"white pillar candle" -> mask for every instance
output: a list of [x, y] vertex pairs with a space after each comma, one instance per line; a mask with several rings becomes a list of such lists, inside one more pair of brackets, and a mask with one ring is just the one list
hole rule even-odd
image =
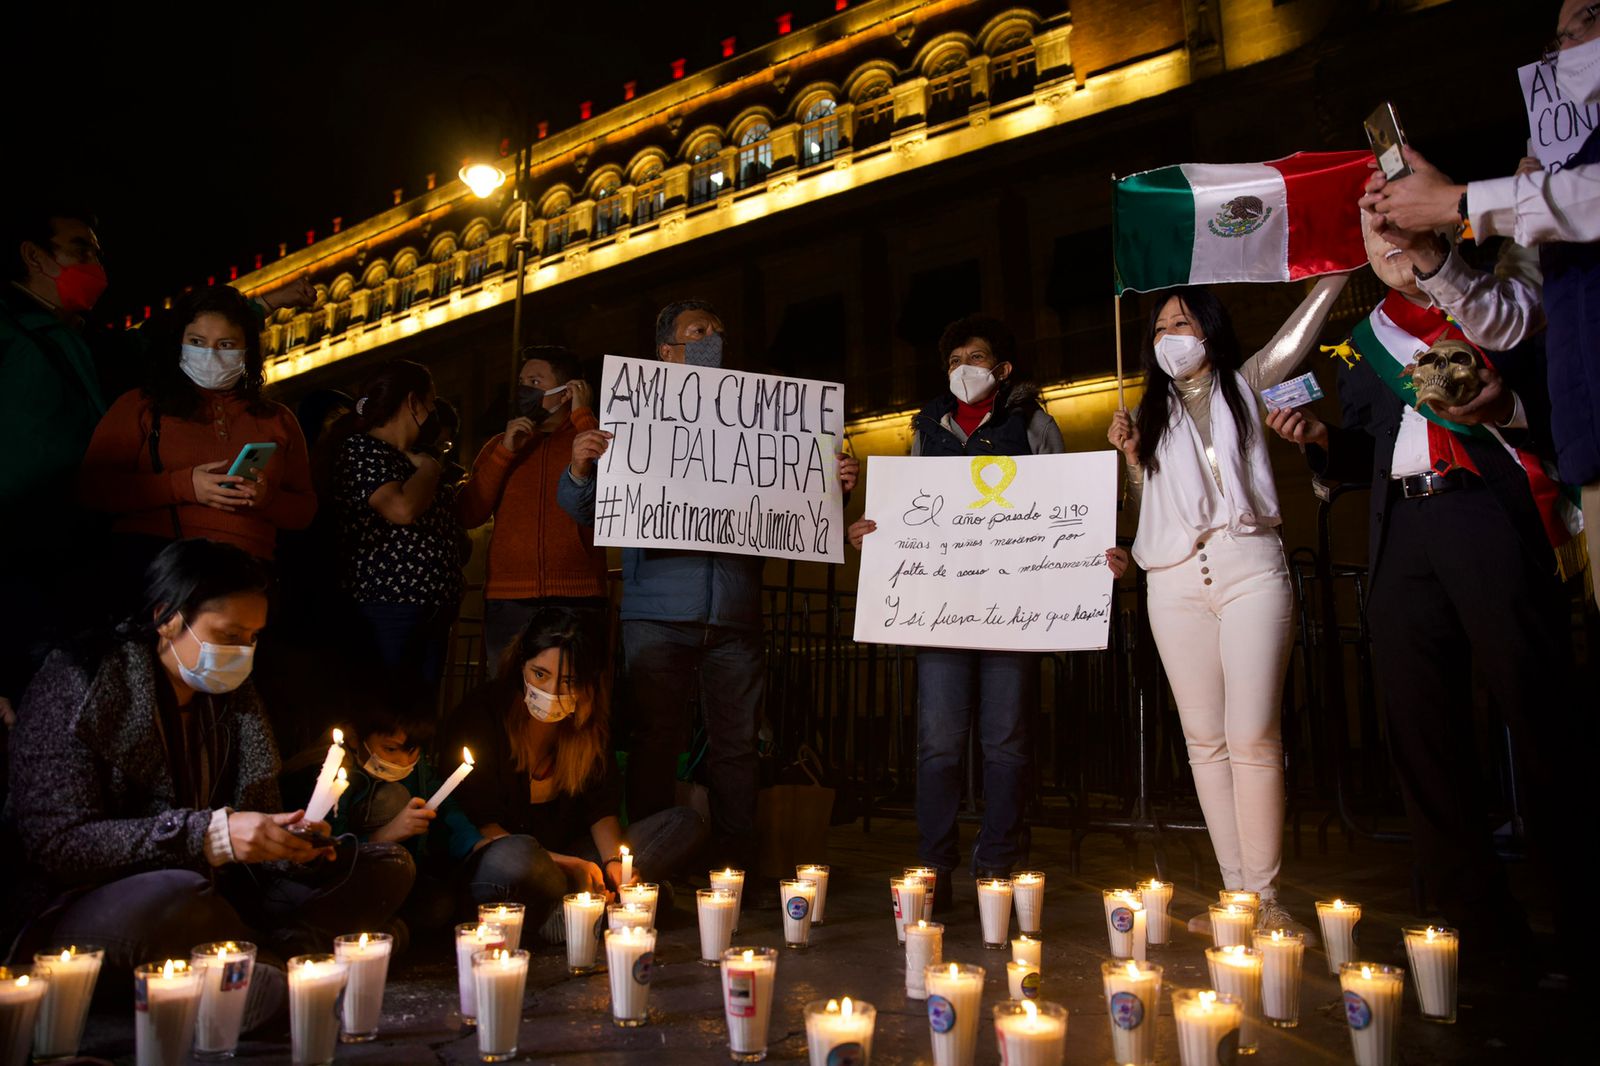
[[332, 792], [337, 772], [341, 767], [344, 756], [343, 740], [344, 735], [341, 729], [335, 727], [332, 731], [332, 740], [317, 776], [311, 796], [305, 808], [304, 820], [308, 822], [320, 821], [325, 817], [333, 802]]
[[629, 1028], [644, 1025], [647, 1019], [649, 990], [653, 972], [656, 935], [654, 929], [631, 927], [609, 930], [604, 934], [613, 1021], [619, 1027]]
[[627, 928], [653, 929], [652, 917], [648, 909], [639, 903], [612, 904], [607, 907], [607, 930], [619, 930]]
[[339, 767], [330, 793], [332, 809], [336, 812], [341, 798], [350, 785], [347, 770], [343, 767]]
[[928, 966], [940, 964], [942, 960], [942, 942], [944, 925], [919, 919], [904, 926], [905, 940], [905, 982], [907, 999], [926, 999], [925, 971]]
[[924, 866], [904, 868], [903, 876], [917, 878], [923, 882], [924, 890], [920, 915], [910, 915], [907, 920], [914, 921], [919, 919], [933, 921], [933, 907], [938, 877], [937, 869]]
[[0, 966], [0, 1066], [26, 1066], [38, 1011], [48, 987], [48, 969], [43, 966], [35, 967], [32, 971], [18, 970]]
[[1000, 1061], [1008, 1066], [1059, 1066], [1063, 1062], [1068, 1019], [1066, 1008], [1054, 1003], [1037, 1002], [1030, 1000], [997, 1004], [993, 1010]]
[[1338, 975], [1343, 964], [1355, 958], [1355, 929], [1361, 918], [1361, 905], [1339, 899], [1331, 901], [1316, 901], [1315, 905], [1329, 972], [1333, 975]]
[[297, 956], [289, 960], [287, 966], [291, 1036], [291, 1058], [295, 1066], [314, 1066], [333, 1062], [340, 1025], [339, 999], [347, 983], [348, 968], [331, 954]]
[[1230, 890], [1224, 889], [1219, 891], [1219, 902], [1223, 904], [1232, 903], [1243, 907], [1247, 907], [1253, 911], [1260, 911], [1260, 896], [1258, 892], [1245, 890]]
[[1456, 1021], [1459, 950], [1459, 935], [1455, 929], [1434, 926], [1414, 927], [1403, 928], [1410, 969], [1417, 992], [1422, 1017], [1427, 1021], [1453, 1025]]
[[495, 948], [474, 952], [470, 963], [475, 997], [478, 1006], [477, 1037], [480, 1061], [497, 1062], [511, 1059], [517, 1055], [529, 959], [528, 951]]
[[104, 949], [73, 945], [34, 955], [35, 966], [48, 967], [50, 976], [46, 993], [37, 1014], [33, 1053], [38, 1059], [69, 1058], [77, 1054], [91, 999], [103, 961]]
[[1172, 996], [1181, 1066], [1233, 1066], [1237, 1058], [1242, 1009], [1236, 997], [1210, 990], [1174, 989]]
[[187, 1061], [193, 1042], [196, 1018], [201, 996], [201, 972], [191, 967], [186, 960], [168, 960], [161, 963], [144, 964], [134, 969], [136, 1066], [178, 1066]]
[[731, 948], [722, 955], [721, 980], [731, 1056], [737, 1062], [761, 1061], [766, 1056], [778, 953], [774, 948]]
[[657, 909], [659, 897], [659, 885], [655, 883], [637, 882], [623, 886], [619, 889], [618, 898], [624, 904], [634, 904], [644, 909], [648, 915], [648, 928], [657, 928]]
[[1147, 953], [1147, 914], [1141, 902], [1136, 899], [1128, 903], [1133, 915], [1133, 925], [1130, 935], [1131, 957], [1139, 961], [1145, 961]]
[[202, 993], [197, 1020], [194, 1053], [197, 1058], [230, 1058], [237, 1047], [256, 954], [256, 946], [248, 942], [227, 941], [198, 945], [191, 953], [191, 965], [202, 974]]
[[502, 929], [505, 950], [514, 951], [519, 949], [526, 913], [524, 903], [492, 903], [478, 905], [478, 922], [496, 925]]
[[463, 761], [427, 802], [425, 806], [430, 810], [436, 810], [461, 783], [464, 779], [473, 769], [475, 764], [469, 749], [463, 746], [462, 753]]
[[871, 1049], [875, 1026], [876, 1009], [872, 1004], [845, 997], [841, 1000], [811, 1001], [804, 1009], [805, 1024], [810, 1066], [863, 1066], [870, 1061]]
[[567, 956], [569, 971], [573, 974], [583, 974], [593, 971], [597, 964], [597, 946], [603, 931], [602, 923], [606, 906], [605, 897], [586, 892], [565, 895], [563, 899]]
[[1339, 974], [1346, 1019], [1350, 1031], [1355, 1066], [1394, 1066], [1398, 1061], [1395, 1038], [1401, 1016], [1404, 984], [1404, 970], [1398, 967], [1353, 961], [1342, 963]]
[[1102, 964], [1103, 985], [1111, 1028], [1114, 1062], [1136, 1066], [1153, 1066], [1156, 1053], [1157, 1010], [1162, 978], [1162, 966], [1134, 961], [1107, 961]]
[[1110, 952], [1114, 958], [1133, 958], [1134, 904], [1138, 902], [1138, 896], [1132, 889], [1104, 889], [1102, 894]]
[[717, 966], [731, 943], [738, 903], [734, 893], [721, 889], [697, 889], [696, 896], [701, 951], [700, 960], [704, 965]]
[[737, 932], [739, 927], [739, 921], [742, 902], [742, 890], [745, 879], [745, 871], [729, 868], [719, 871], [710, 871], [709, 880], [711, 889], [730, 893], [734, 899], [732, 931]]
[[1219, 992], [1234, 996], [1239, 1000], [1242, 1011], [1238, 1046], [1241, 1054], [1253, 1054], [1259, 1046], [1258, 1026], [1261, 1013], [1261, 992], [1263, 969], [1263, 956], [1257, 949], [1236, 945], [1227, 947], [1213, 947], [1205, 951], [1212, 988]]
[[979, 879], [976, 884], [978, 895], [980, 922], [984, 946], [990, 949], [1001, 950], [1007, 947], [1012, 906], [1013, 889], [1010, 879]]
[[927, 967], [924, 978], [928, 994], [926, 1005], [935, 1066], [971, 1066], [974, 1057], [985, 971], [983, 967], [953, 963]]
[[334, 943], [336, 958], [348, 967], [348, 982], [343, 1000], [341, 1041], [348, 1043], [368, 1042], [376, 1038], [382, 1010], [387, 974], [393, 946], [392, 935], [384, 933], [362, 933], [337, 936]]
[[1040, 992], [1041, 976], [1036, 964], [1028, 961], [1020, 961], [1013, 959], [1006, 963], [1009, 996], [1012, 1001], [1037, 1000]]
[[1013, 960], [1020, 962], [1030, 963], [1035, 971], [1042, 971], [1042, 942], [1028, 935], [1024, 934], [1011, 941]]
[[505, 947], [504, 929], [493, 923], [460, 923], [455, 928], [456, 957], [458, 974], [458, 995], [460, 1014], [464, 1023], [470, 1026], [476, 1024], [477, 1006], [472, 967], [472, 956], [479, 951]]
[[627, 845], [621, 845], [619, 849], [620, 864], [621, 868], [619, 885], [630, 884], [633, 880], [633, 855]]
[[1280, 1028], [1297, 1027], [1305, 942], [1304, 933], [1278, 929], [1269, 931], [1259, 930], [1254, 934], [1254, 946], [1262, 956], [1262, 1016], [1272, 1026]]
[[1013, 899], [1019, 931], [1038, 939], [1041, 931], [1042, 903], [1046, 877], [1041, 871], [1026, 871], [1013, 876]]
[[1161, 945], [1167, 942], [1169, 935], [1169, 907], [1173, 892], [1173, 884], [1155, 879], [1141, 881], [1136, 885], [1147, 914], [1146, 934], [1148, 944]]
[[829, 866], [817, 864], [797, 865], [796, 878], [804, 880], [810, 880], [816, 882], [816, 897], [812, 913], [812, 926], [823, 925], [829, 875]]
[[792, 949], [804, 949], [809, 943], [812, 908], [814, 904], [817, 887], [813, 880], [786, 879], [779, 882], [779, 891], [785, 942], [786, 946]]
[[891, 879], [891, 897], [897, 940], [903, 944], [906, 940], [905, 928], [907, 924], [926, 919], [923, 905], [926, 894], [926, 884], [920, 876], [914, 875]]
[[1256, 912], [1251, 908], [1235, 903], [1214, 904], [1209, 907], [1209, 914], [1212, 924], [1213, 946], [1250, 945], [1253, 935]]

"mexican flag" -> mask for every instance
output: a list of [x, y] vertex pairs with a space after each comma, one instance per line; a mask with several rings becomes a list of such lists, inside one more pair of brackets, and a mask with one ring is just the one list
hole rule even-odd
[[1283, 159], [1255, 164], [1181, 164], [1132, 175], [1114, 182], [1113, 233], [1116, 290], [1150, 291], [1178, 285], [1241, 282], [1282, 282], [1355, 268], [1366, 263], [1357, 200], [1370, 173], [1371, 154], [1364, 151], [1296, 154]]

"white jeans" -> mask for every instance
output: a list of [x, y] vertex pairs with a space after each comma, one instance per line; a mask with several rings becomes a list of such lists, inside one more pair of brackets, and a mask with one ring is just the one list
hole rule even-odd
[[1243, 536], [1219, 532], [1207, 535], [1198, 552], [1184, 563], [1148, 572], [1148, 618], [1179, 712], [1199, 799], [1226, 889], [1258, 891], [1265, 898], [1274, 896], [1281, 859], [1285, 797], [1280, 705], [1292, 634], [1293, 595], [1280, 538], [1275, 532]]

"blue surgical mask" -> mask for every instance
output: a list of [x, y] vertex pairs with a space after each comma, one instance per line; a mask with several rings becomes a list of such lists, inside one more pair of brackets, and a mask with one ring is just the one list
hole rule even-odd
[[703, 337], [684, 343], [684, 360], [687, 365], [720, 368], [723, 362], [723, 336], [717, 332], [711, 332]]
[[221, 694], [233, 691], [240, 687], [251, 674], [255, 647], [246, 645], [219, 645], [201, 641], [185, 621], [185, 628], [200, 646], [194, 667], [186, 666], [178, 655], [175, 642], [170, 646], [183, 681], [194, 690], [210, 694]]
[[219, 391], [231, 388], [245, 375], [245, 351], [241, 349], [208, 348], [184, 343], [181, 347], [180, 368], [198, 387]]

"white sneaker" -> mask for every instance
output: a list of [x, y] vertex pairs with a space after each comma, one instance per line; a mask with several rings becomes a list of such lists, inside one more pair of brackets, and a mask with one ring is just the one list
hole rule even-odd
[[566, 927], [564, 909], [559, 902], [540, 929], [539, 936], [544, 943], [551, 945], [564, 945], [566, 941]]
[[1316, 933], [1308, 927], [1296, 921], [1287, 909], [1282, 906], [1276, 899], [1263, 899], [1257, 913], [1256, 928], [1262, 930], [1283, 929], [1290, 932], [1297, 932], [1303, 935], [1306, 946], [1315, 947], [1321, 943]]

